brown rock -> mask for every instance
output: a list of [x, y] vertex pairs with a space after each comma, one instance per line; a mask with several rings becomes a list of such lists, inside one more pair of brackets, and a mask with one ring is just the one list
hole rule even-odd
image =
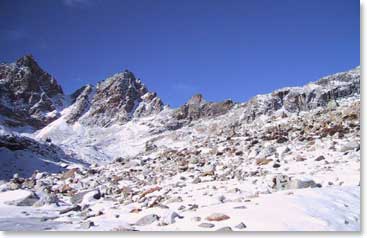
[[256, 165], [266, 165], [272, 161], [274, 161], [272, 159], [268, 159], [262, 158], [264, 159], [257, 159], [256, 161]]
[[306, 158], [302, 157], [297, 157], [296, 160], [297, 162], [301, 162], [307, 160]]
[[220, 213], [214, 213], [212, 214], [206, 218], [206, 220], [211, 221], [221, 221], [225, 220], [230, 219], [230, 217], [224, 214]]
[[140, 208], [134, 208], [129, 212], [132, 213], [138, 213], [142, 211], [142, 209]]
[[140, 196], [140, 198], [142, 198], [146, 196], [146, 195], [154, 192], [157, 191], [161, 190], [161, 187], [157, 186], [155, 187], [153, 187], [143, 192]]

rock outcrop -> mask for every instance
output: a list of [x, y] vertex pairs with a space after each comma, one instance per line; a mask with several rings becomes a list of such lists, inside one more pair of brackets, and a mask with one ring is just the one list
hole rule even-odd
[[213, 117], [225, 114], [235, 105], [231, 100], [227, 100], [223, 102], [206, 102], [201, 94], [197, 94], [192, 97], [187, 103], [182, 106], [175, 112], [174, 117], [179, 120], [186, 120], [190, 121], [208, 117]]
[[339, 73], [325, 77], [314, 83], [311, 83], [302, 87], [290, 87], [277, 90], [270, 94], [256, 96], [244, 105], [244, 112], [243, 114], [245, 121], [250, 122], [262, 115], [268, 115], [281, 110], [285, 113], [299, 113], [302, 111], [306, 111], [320, 107], [324, 107], [336, 105], [338, 104], [338, 100], [347, 97], [360, 94], [360, 67], [356, 67], [355, 69], [345, 72]]

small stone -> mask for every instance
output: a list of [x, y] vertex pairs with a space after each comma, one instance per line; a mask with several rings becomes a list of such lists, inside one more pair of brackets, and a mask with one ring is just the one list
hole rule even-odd
[[240, 229], [244, 229], [248, 227], [242, 222], [240, 223], [239, 224], [235, 226], [235, 228]]
[[266, 165], [272, 161], [274, 160], [271, 159], [257, 159], [256, 161], [256, 165]]
[[198, 205], [196, 204], [188, 204], [189, 208], [187, 209], [195, 211], [198, 207]]
[[193, 217], [192, 216], [191, 221], [196, 222], [197, 222], [201, 221], [201, 217], [195, 216], [197, 217]]
[[211, 223], [202, 223], [198, 225], [199, 227], [206, 228], [213, 228], [215, 225]]
[[278, 168], [282, 165], [276, 163], [273, 165], [273, 168]]
[[220, 213], [214, 213], [212, 214], [206, 218], [206, 220], [211, 221], [221, 221], [225, 220], [230, 219], [230, 217], [224, 214]]
[[197, 184], [201, 182], [201, 179], [199, 177], [195, 177], [197, 178], [194, 178], [192, 182], [193, 184]]
[[218, 198], [219, 202], [224, 203], [224, 202], [226, 199], [227, 198], [223, 195], [220, 195]]
[[233, 207], [233, 209], [247, 209], [247, 207], [245, 206], [235, 206], [237, 207]]
[[138, 208], [132, 208], [134, 209], [130, 210], [130, 213], [138, 213], [142, 211], [142, 209]]
[[300, 157], [300, 156], [296, 158], [297, 163], [298, 162], [301, 162], [306, 160], [306, 158], [302, 157]]
[[321, 156], [318, 157], [314, 160], [317, 161], [325, 160], [325, 157], [321, 155]]
[[182, 197], [178, 196], [177, 197], [173, 197], [167, 200], [166, 202], [167, 204], [171, 203], [182, 202], [183, 201]]

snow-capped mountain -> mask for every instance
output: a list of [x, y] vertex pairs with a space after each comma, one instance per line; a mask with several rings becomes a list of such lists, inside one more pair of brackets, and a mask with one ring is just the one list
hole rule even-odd
[[[221, 102], [209, 102], [199, 93], [179, 108], [168, 108], [156, 94], [148, 91], [147, 87], [129, 71], [118, 73], [100, 82], [96, 86], [86, 85], [70, 95], [64, 95], [53, 77], [41, 70], [32, 57], [24, 57], [18, 63], [1, 65], [0, 83], [1, 100], [0, 155], [5, 182], [0, 187], [0, 215], [12, 208], [17, 220], [26, 226], [29, 221], [19, 204], [27, 204], [26, 213], [46, 217], [46, 221], [34, 229], [43, 229], [48, 226], [60, 230], [221, 230], [360, 230], [360, 67], [325, 77], [301, 87], [288, 87], [263, 95], [258, 95], [247, 102], [238, 103], [228, 100]], [[0, 216], [0, 228], [9, 228], [1, 220], [9, 217]], [[22, 130], [26, 126], [38, 129], [32, 132]], [[31, 89], [28, 85], [29, 80], [35, 83]], [[10, 174], [19, 171], [12, 179]], [[19, 102], [12, 99], [21, 97]]]

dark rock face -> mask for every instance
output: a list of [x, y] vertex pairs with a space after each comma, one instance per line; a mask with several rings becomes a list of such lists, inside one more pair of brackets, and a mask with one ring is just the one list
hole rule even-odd
[[[117, 74], [97, 84], [95, 94], [90, 102], [90, 107], [88, 111], [81, 120], [81, 122], [89, 125], [97, 125], [106, 127], [116, 122], [121, 124], [128, 121], [134, 117], [144, 116], [160, 112], [163, 108], [162, 100], [157, 97], [156, 93], [149, 92], [145, 86], [140, 80], [136, 79], [132, 72], [127, 71]], [[82, 103], [78, 102], [82, 94], [77, 97], [76, 103], [85, 104], [89, 104], [86, 102]]]
[[0, 114], [6, 118], [3, 121], [5, 125], [13, 127], [30, 125], [38, 130], [59, 117], [56, 109], [63, 106], [63, 92], [60, 86], [54, 78], [49, 74], [41, 69], [32, 56], [24, 56], [16, 61], [16, 63], [0, 65]]
[[86, 113], [89, 109], [91, 105], [91, 101], [92, 99], [93, 93], [95, 90], [93, 86], [91, 85], [86, 85], [79, 89], [71, 95], [71, 97], [73, 101], [72, 109], [70, 113], [70, 114], [67, 115], [66, 119], [67, 123], [71, 124], [75, 122]]
[[209, 117], [213, 117], [225, 114], [235, 105], [231, 100], [227, 100], [223, 102], [211, 103], [213, 102], [206, 102], [201, 94], [193, 96], [187, 103], [182, 106], [174, 113], [174, 117], [179, 120], [185, 119], [190, 121], [195, 120], [202, 118]]
[[338, 99], [360, 94], [360, 67], [346, 72], [340, 73], [325, 77], [314, 83], [303, 87], [291, 88], [286, 88], [275, 91], [271, 94], [265, 95], [259, 95], [255, 97], [243, 106], [244, 108], [244, 118], [247, 122], [252, 121], [260, 115], [268, 115], [280, 109], [284, 109], [285, 112], [298, 113], [320, 107], [326, 107], [331, 103], [337, 104]]

